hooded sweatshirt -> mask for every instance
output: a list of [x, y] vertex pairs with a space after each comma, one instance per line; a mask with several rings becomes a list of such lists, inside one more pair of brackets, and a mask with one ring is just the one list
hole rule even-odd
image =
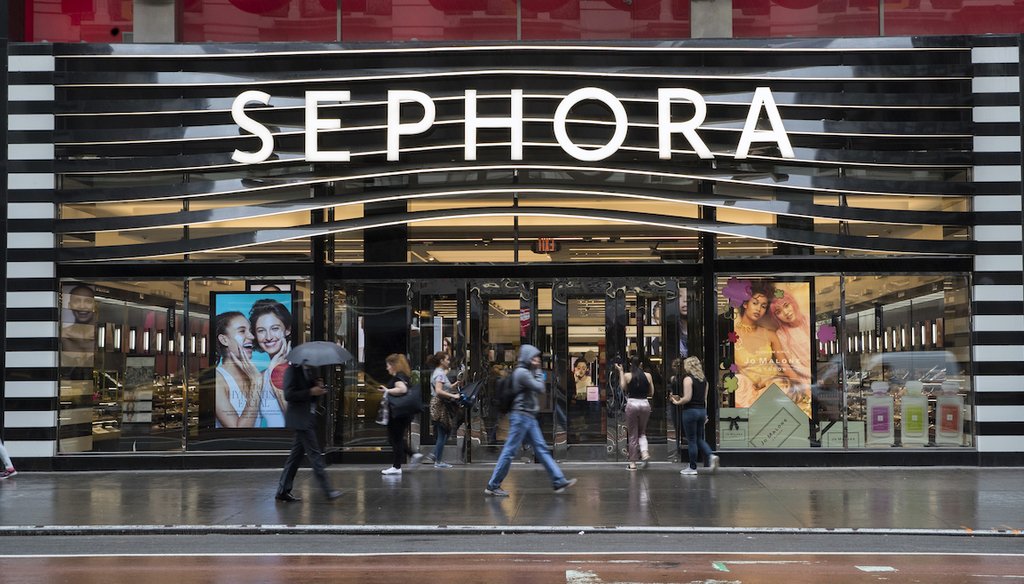
[[537, 347], [524, 343], [521, 347], [517, 366], [513, 372], [513, 382], [518, 391], [512, 407], [512, 411], [524, 413], [535, 417], [539, 410], [539, 401], [536, 395], [545, 393], [544, 375], [542, 371], [532, 369], [531, 360], [541, 353]]

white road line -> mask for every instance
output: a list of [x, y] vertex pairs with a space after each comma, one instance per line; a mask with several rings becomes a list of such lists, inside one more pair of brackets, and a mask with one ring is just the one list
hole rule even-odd
[[879, 572], [895, 572], [899, 571], [895, 568], [890, 566], [860, 566], [856, 566], [856, 568], [864, 572], [874, 573]]

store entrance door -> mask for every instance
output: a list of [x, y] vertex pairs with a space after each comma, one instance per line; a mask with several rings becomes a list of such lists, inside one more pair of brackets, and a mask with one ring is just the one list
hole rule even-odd
[[555, 357], [556, 378], [554, 428], [556, 458], [569, 460], [623, 462], [627, 459], [627, 435], [625, 413], [614, 394], [619, 382], [614, 362], [620, 361], [628, 372], [631, 357], [638, 357], [643, 370], [651, 374], [655, 395], [650, 399], [651, 413], [646, 428], [646, 446], [640, 444], [656, 460], [675, 460], [677, 456], [676, 430], [668, 405], [669, 365], [680, 353], [680, 293], [686, 294], [675, 281], [639, 282], [595, 279], [556, 281], [552, 289], [552, 350]]

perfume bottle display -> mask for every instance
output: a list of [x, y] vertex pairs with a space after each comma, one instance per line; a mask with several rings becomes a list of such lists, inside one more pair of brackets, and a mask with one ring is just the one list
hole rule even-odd
[[963, 419], [964, 399], [958, 393], [959, 388], [955, 382], [947, 381], [942, 384], [941, 394], [936, 398], [936, 437], [935, 441], [937, 445], [944, 445], [961, 446], [963, 442]]
[[894, 439], [894, 399], [888, 394], [889, 384], [885, 381], [874, 381], [871, 385], [872, 395], [866, 399], [867, 427], [866, 444], [870, 446], [892, 446]]
[[905, 446], [926, 445], [928, 441], [928, 398], [922, 394], [923, 382], [915, 380], [905, 382], [905, 392], [901, 400], [901, 444]]

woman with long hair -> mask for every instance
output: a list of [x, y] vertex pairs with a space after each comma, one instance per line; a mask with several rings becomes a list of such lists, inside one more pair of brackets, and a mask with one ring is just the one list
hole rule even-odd
[[622, 365], [616, 362], [615, 367], [619, 374], [619, 386], [626, 395], [625, 419], [627, 431], [628, 464], [627, 469], [633, 471], [637, 469], [637, 461], [641, 460], [645, 466], [648, 462], [650, 457], [646, 435], [646, 428], [651, 412], [651, 406], [649, 400], [654, 395], [654, 387], [651, 374], [643, 370], [639, 357], [633, 356], [630, 361], [631, 367], [629, 373], [623, 373]]
[[735, 406], [742, 408], [750, 407], [773, 383], [784, 392], [788, 392], [791, 384], [787, 356], [776, 333], [762, 325], [762, 319], [768, 311], [770, 294], [762, 289], [754, 289], [750, 298], [741, 304], [735, 326], [738, 338], [734, 346], [739, 386], [735, 394]]
[[710, 467], [713, 473], [719, 466], [719, 457], [714, 454], [705, 439], [704, 426], [708, 418], [706, 406], [707, 400], [708, 383], [705, 377], [701, 363], [697, 357], [692, 356], [683, 360], [683, 368], [685, 372], [682, 382], [682, 396], [670, 395], [673, 405], [682, 406], [682, 423], [688, 445], [688, 453], [689, 463], [680, 473], [684, 475], [696, 475], [698, 449], [703, 454], [706, 465]]
[[290, 311], [279, 301], [270, 298], [257, 300], [249, 311], [249, 318], [255, 338], [254, 351], [266, 353], [271, 359], [262, 376], [263, 390], [261, 398], [261, 415], [267, 427], [284, 427], [283, 413], [287, 407], [284, 396], [283, 377], [288, 366], [287, 357], [291, 347], [291, 327], [292, 317]]
[[770, 303], [769, 315], [776, 327], [776, 334], [782, 347], [790, 374], [791, 385], [789, 389], [789, 397], [810, 417], [811, 357], [812, 346], [809, 322], [796, 299], [789, 291], [783, 291], [780, 297], [777, 293]]
[[387, 426], [388, 439], [393, 451], [393, 465], [382, 470], [383, 475], [402, 475], [402, 465], [410, 455], [410, 464], [417, 465], [422, 460], [422, 455], [413, 451], [406, 442], [406, 435], [412, 423], [413, 414], [397, 411], [390, 406], [392, 398], [406, 394], [410, 390], [411, 376], [411, 369], [408, 361], [404, 355], [398, 354], [392, 354], [385, 358], [387, 372], [391, 377], [386, 385], [379, 388], [387, 396], [390, 411]]
[[458, 426], [457, 416], [458, 410], [457, 401], [461, 395], [454, 389], [463, 382], [459, 380], [452, 384], [447, 374], [450, 368], [451, 356], [448, 352], [441, 351], [428, 358], [427, 365], [434, 368], [430, 378], [431, 395], [430, 412], [435, 430], [436, 442], [434, 452], [434, 468], [451, 468], [451, 465], [443, 461], [443, 450], [448, 437]]
[[215, 404], [216, 428], [258, 427], [262, 392], [262, 377], [252, 361], [254, 336], [251, 331], [251, 322], [241, 312], [231, 311], [217, 315], [215, 322], [216, 346], [218, 357], [218, 363], [216, 367]]

